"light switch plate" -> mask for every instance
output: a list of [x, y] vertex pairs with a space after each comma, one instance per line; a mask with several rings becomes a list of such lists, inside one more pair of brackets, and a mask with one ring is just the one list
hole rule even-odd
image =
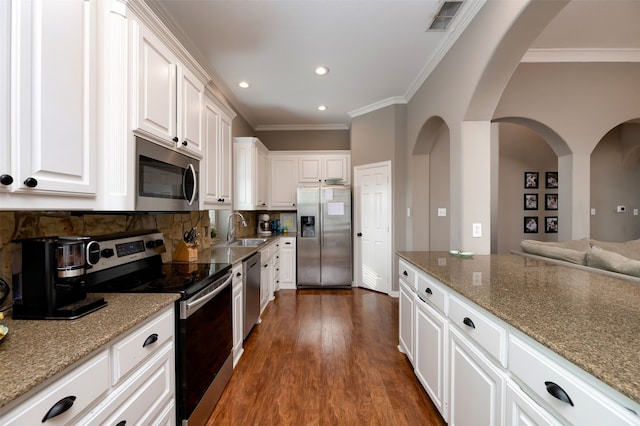
[[438, 216], [441, 217], [445, 217], [446, 215], [446, 208], [438, 208]]

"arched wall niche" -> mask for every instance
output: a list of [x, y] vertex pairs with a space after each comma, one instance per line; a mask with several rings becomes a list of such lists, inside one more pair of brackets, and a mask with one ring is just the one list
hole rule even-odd
[[[448, 250], [450, 243], [450, 221], [449, 217], [450, 203], [450, 169], [449, 128], [441, 117], [435, 116], [426, 120], [411, 151], [410, 164], [412, 188], [409, 218], [412, 222], [411, 244], [414, 250]], [[438, 216], [438, 209], [445, 209], [445, 216]]]
[[[591, 153], [590, 163], [591, 183], [590, 189], [591, 209], [596, 213], [591, 215], [590, 228], [590, 234], [593, 239], [604, 241], [626, 241], [640, 238], [640, 204], [640, 122], [637, 118], [620, 124], [614, 127], [603, 136]], [[624, 206], [624, 211], [620, 212], [617, 206]]]

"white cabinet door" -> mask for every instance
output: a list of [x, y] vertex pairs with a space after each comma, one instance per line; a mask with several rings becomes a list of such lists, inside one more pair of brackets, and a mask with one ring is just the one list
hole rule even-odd
[[[96, 3], [80, 0], [25, 1], [16, 0], [11, 3], [12, 13], [15, 18], [11, 36], [11, 47], [13, 51], [12, 77], [13, 94], [11, 108], [16, 118], [16, 127], [11, 129], [13, 157], [17, 162], [13, 165], [13, 189], [22, 192], [95, 195], [96, 189], [95, 173], [96, 75], [97, 52]], [[6, 102], [7, 97], [3, 96], [1, 102]], [[3, 1], [3, 9], [8, 6]], [[1, 31], [7, 31], [4, 25]]]
[[204, 95], [204, 84], [191, 72], [185, 66], [178, 66], [178, 85], [177, 108], [179, 114], [177, 125], [177, 132], [179, 140], [177, 146], [180, 151], [185, 151], [189, 154], [198, 158], [202, 158], [203, 150], [203, 117]]
[[296, 289], [296, 242], [295, 238], [289, 237], [280, 237], [280, 289]]
[[415, 297], [415, 317], [414, 370], [417, 377], [444, 419], [448, 420], [447, 381], [447, 356], [446, 347], [448, 328], [446, 318], [418, 297]]
[[0, 95], [0, 136], [0, 192], [10, 190], [13, 182], [15, 180], [11, 170], [11, 159], [10, 140], [11, 136], [10, 117], [10, 65], [11, 47], [10, 43], [11, 37], [11, 2], [3, 0], [0, 4]]
[[243, 340], [244, 318], [244, 302], [243, 275], [242, 276], [243, 268], [242, 262], [234, 266], [232, 271], [233, 301], [232, 311], [233, 321], [233, 363], [234, 369], [243, 352]]
[[219, 177], [218, 181], [219, 195], [222, 200], [221, 202], [229, 208], [232, 203], [232, 194], [233, 184], [232, 175], [233, 171], [232, 124], [232, 119], [223, 113], [220, 117], [220, 136], [218, 146], [218, 159]]
[[414, 312], [414, 293], [404, 281], [400, 279], [399, 284], [399, 340], [400, 350], [405, 353], [412, 365], [414, 365], [414, 325], [415, 321]]
[[298, 182], [303, 183], [316, 183], [321, 181], [322, 177], [322, 161], [320, 156], [299, 156], [299, 169]]
[[449, 329], [449, 370], [450, 374], [449, 387], [449, 425], [455, 426], [501, 425], [503, 414], [503, 399], [505, 384], [505, 377], [502, 372], [467, 339], [452, 325]]
[[268, 152], [262, 143], [257, 138], [249, 137], [242, 137], [238, 138], [234, 138], [233, 148], [234, 156], [234, 192], [233, 196], [234, 204], [234, 210], [258, 210], [267, 208], [268, 160], [267, 156]]
[[256, 179], [255, 181], [257, 186], [256, 199], [256, 207], [259, 209], [266, 209], [267, 205], [269, 174], [268, 152], [264, 146], [261, 144], [257, 146], [257, 161]]
[[333, 179], [342, 180], [347, 183], [350, 181], [350, 172], [349, 174], [350, 165], [349, 156], [345, 155], [338, 155], [336, 156], [325, 156], [322, 160], [322, 174], [323, 182], [329, 179]]
[[508, 380], [506, 391], [505, 425], [510, 426], [559, 426], [562, 424], [555, 419], [543, 408], [537, 404], [516, 385]]
[[296, 201], [297, 177], [298, 173], [297, 169], [298, 165], [298, 160], [297, 156], [269, 156], [270, 168], [270, 187], [269, 207], [272, 209], [287, 210], [291, 210], [295, 209]]
[[218, 209], [231, 207], [232, 157], [231, 132], [231, 121], [212, 100], [206, 98], [204, 108], [204, 123], [205, 155], [201, 171], [203, 187], [202, 191], [204, 207]]
[[139, 55], [138, 62], [138, 86], [139, 90], [137, 102], [137, 123], [134, 123], [134, 129], [138, 129], [156, 137], [169, 147], [175, 147], [178, 140], [177, 133], [177, 92], [176, 88], [177, 76], [177, 59], [171, 50], [149, 29], [143, 25], [139, 25], [140, 34], [138, 44]]

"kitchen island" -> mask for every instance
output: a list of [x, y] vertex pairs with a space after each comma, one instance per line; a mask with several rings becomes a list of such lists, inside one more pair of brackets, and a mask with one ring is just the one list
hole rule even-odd
[[640, 405], [640, 309], [640, 285], [620, 279], [517, 255], [477, 255], [467, 258], [452, 256], [449, 252], [401, 251], [398, 256], [444, 285], [451, 295], [459, 295], [477, 305], [504, 322], [509, 335], [521, 333], [529, 337], [621, 394], [624, 405], [636, 411]]
[[0, 376], [0, 414], [4, 412], [4, 406], [38, 388], [41, 384], [65, 371], [79, 361], [91, 355], [136, 326], [174, 303], [178, 298], [178, 294], [135, 294], [108, 293], [95, 295], [104, 298], [108, 303], [105, 307], [76, 320], [50, 320], [46, 321], [26, 320], [16, 320], [6, 317], [0, 322], [9, 328], [8, 334], [0, 343], [0, 365], [2, 369]]

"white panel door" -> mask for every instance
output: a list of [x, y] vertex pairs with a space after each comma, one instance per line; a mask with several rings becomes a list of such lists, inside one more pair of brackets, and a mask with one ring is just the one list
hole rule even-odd
[[12, 129], [12, 148], [16, 154], [17, 162], [14, 166], [14, 185], [18, 191], [48, 191], [60, 193], [95, 194], [95, 133], [96, 30], [96, 3], [80, 0], [63, 0], [37, 1], [12, 1], [13, 14], [16, 18], [11, 40], [14, 53], [11, 73], [12, 83], [16, 91], [11, 107], [16, 117], [16, 127]]
[[138, 63], [139, 69], [139, 89], [137, 111], [137, 122], [134, 126], [164, 141], [167, 146], [174, 147], [178, 139], [177, 135], [176, 94], [177, 69], [175, 57], [168, 47], [148, 29], [144, 25], [140, 25], [140, 35], [138, 47], [139, 51], [139, 59]]
[[279, 156], [269, 158], [270, 164], [270, 189], [269, 204], [270, 208], [274, 208], [295, 209], [297, 184], [297, 176], [298, 156]]
[[218, 163], [219, 173], [218, 177], [219, 181], [219, 195], [225, 205], [231, 206], [232, 200], [232, 175], [233, 171], [232, 142], [232, 120], [223, 113], [220, 118], [220, 129], [218, 145]]
[[204, 106], [204, 133], [206, 157], [202, 163], [201, 173], [201, 177], [203, 184], [203, 202], [217, 204], [221, 197], [219, 191], [220, 183], [219, 185], [218, 155], [220, 116], [220, 111], [211, 102], [207, 101]]
[[356, 233], [356, 279], [359, 286], [386, 293], [391, 293], [391, 263], [392, 259], [391, 246], [391, 199], [390, 162], [364, 166], [355, 167]]

